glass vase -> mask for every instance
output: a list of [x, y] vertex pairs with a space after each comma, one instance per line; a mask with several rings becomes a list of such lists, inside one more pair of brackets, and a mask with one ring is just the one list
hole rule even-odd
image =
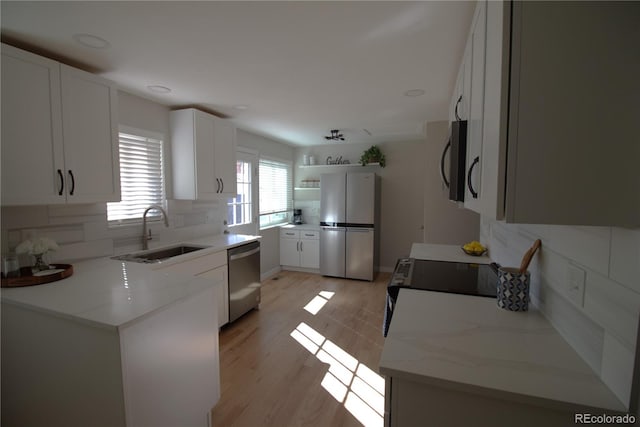
[[34, 254], [35, 262], [34, 266], [32, 268], [33, 273], [35, 273], [41, 271], [47, 270], [50, 268], [48, 264], [43, 260], [44, 253], [40, 253], [42, 254]]

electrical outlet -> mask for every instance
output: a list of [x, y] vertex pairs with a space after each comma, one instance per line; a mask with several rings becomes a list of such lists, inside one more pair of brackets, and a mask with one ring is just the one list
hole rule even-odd
[[586, 272], [583, 270], [573, 265], [569, 264], [568, 269], [566, 288], [566, 293], [570, 300], [579, 307], [583, 307], [585, 288]]

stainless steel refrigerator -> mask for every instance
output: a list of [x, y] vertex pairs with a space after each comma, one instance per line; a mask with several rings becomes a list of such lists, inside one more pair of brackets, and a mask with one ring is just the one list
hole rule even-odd
[[379, 177], [373, 173], [361, 173], [344, 173], [322, 174], [320, 181], [321, 196], [320, 213], [320, 271], [322, 275], [372, 281], [378, 268], [379, 253], [378, 249], [379, 195]]

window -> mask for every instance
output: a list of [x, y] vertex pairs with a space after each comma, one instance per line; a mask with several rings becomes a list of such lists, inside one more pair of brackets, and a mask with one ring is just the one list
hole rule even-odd
[[251, 174], [251, 163], [240, 160], [237, 163], [237, 194], [235, 198], [230, 198], [227, 204], [227, 220], [229, 226], [246, 224], [250, 224], [252, 220]]
[[291, 164], [262, 158], [259, 161], [259, 203], [260, 227], [262, 228], [287, 222], [289, 212], [292, 208], [292, 189], [291, 185], [292, 179]]
[[[163, 165], [163, 143], [161, 135], [135, 129], [121, 128], [119, 135], [119, 148], [121, 191], [121, 201], [107, 204], [108, 221], [110, 225], [118, 224], [139, 223], [145, 210], [151, 205], [164, 205], [165, 196], [164, 192]], [[160, 219], [161, 213], [156, 210], [151, 210], [147, 215], [148, 219]]]

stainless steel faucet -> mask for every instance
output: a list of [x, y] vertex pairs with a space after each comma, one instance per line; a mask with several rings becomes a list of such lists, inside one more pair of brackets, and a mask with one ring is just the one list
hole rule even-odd
[[148, 240], [152, 240], [150, 228], [147, 233], [146, 215], [151, 209], [156, 209], [160, 211], [164, 219], [165, 226], [169, 228], [168, 217], [165, 210], [161, 206], [155, 205], [151, 205], [144, 211], [143, 216], [143, 227], [142, 242], [143, 250], [148, 250]]

